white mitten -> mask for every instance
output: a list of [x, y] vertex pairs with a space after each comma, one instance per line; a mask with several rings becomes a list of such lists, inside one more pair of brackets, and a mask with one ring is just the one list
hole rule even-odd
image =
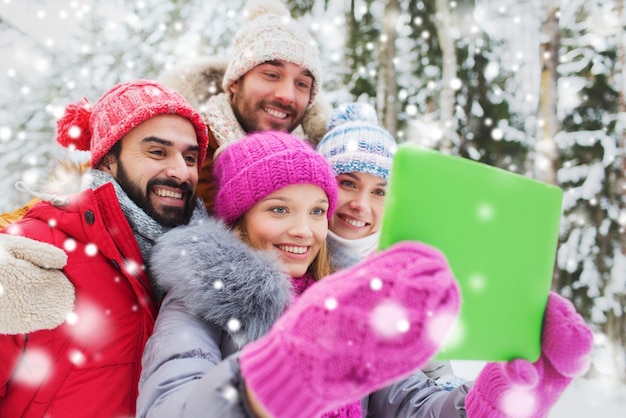
[[73, 286], [61, 269], [67, 264], [67, 256], [64, 251], [52, 245], [23, 237], [4, 234], [0, 234], [0, 334], [20, 334], [45, 329], [52, 329], [63, 323], [67, 315], [73, 308], [75, 295]]

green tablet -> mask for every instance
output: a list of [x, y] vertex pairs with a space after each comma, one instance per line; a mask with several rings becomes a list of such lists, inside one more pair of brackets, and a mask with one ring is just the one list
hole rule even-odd
[[381, 230], [380, 248], [384, 249], [399, 241], [410, 240], [425, 242], [441, 250], [447, 258], [461, 289], [462, 303], [459, 317], [436, 359], [506, 361], [520, 357], [534, 362], [540, 355], [541, 326], [553, 274], [561, 212], [562, 190], [555, 186], [539, 182], [511, 172], [459, 157], [447, 155], [406, 142], [398, 147], [390, 175]]

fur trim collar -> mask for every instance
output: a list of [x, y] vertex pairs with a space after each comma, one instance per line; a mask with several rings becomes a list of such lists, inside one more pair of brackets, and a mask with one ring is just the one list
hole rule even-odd
[[[194, 224], [175, 228], [160, 237], [153, 248], [149, 269], [159, 290], [172, 293], [190, 312], [206, 321], [217, 325], [229, 333], [238, 347], [242, 347], [266, 334], [274, 323], [291, 303], [294, 297], [294, 290], [290, 278], [281, 272], [278, 260], [267, 252], [253, 250], [232, 233], [224, 223], [213, 218], [208, 218]], [[357, 258], [344, 250], [330, 246], [331, 259], [336, 269], [346, 268], [357, 262]]]
[[267, 252], [255, 251], [236, 237], [223, 223], [212, 217], [190, 225], [175, 228], [161, 236], [154, 245], [149, 269], [157, 285], [165, 292], [169, 292], [183, 303], [190, 312], [210, 323], [216, 324], [230, 334], [237, 346], [241, 347], [263, 336], [294, 299], [290, 278], [280, 272], [277, 260]]
[[[202, 112], [206, 112], [206, 103], [210, 97], [224, 92], [221, 86], [221, 82], [228, 64], [228, 59], [221, 57], [205, 57], [182, 63], [161, 75], [159, 81], [177, 91], [187, 99], [192, 106]], [[306, 111], [301, 125], [304, 133], [313, 146], [317, 145], [325, 134], [328, 120], [332, 111], [332, 107], [320, 97], [321, 91]]]
[[87, 189], [91, 186], [92, 182], [91, 170], [87, 162], [81, 162], [69, 155], [64, 154], [55, 158], [51, 166], [47, 175], [31, 189], [26, 183], [19, 181], [16, 184], [16, 188], [42, 200], [47, 201], [55, 205], [67, 204], [67, 195], [75, 194]]

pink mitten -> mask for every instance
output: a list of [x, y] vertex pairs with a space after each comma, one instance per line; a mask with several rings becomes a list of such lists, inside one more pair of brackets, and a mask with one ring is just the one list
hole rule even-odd
[[537, 418], [546, 417], [551, 408], [574, 377], [584, 374], [589, 367], [593, 338], [592, 332], [575, 309], [571, 302], [555, 293], [550, 292], [543, 324], [541, 357], [534, 363], [519, 359], [504, 363], [488, 363], [477, 378], [465, 401], [468, 418]]
[[379, 253], [350, 269], [341, 271], [323, 279], [306, 290], [275, 324], [267, 335], [245, 347], [240, 358], [241, 371], [246, 383], [269, 413], [276, 417], [312, 417], [334, 408], [350, 403], [418, 369], [435, 354], [458, 314], [460, 299], [458, 286], [443, 255], [429, 246], [413, 242], [403, 242]]

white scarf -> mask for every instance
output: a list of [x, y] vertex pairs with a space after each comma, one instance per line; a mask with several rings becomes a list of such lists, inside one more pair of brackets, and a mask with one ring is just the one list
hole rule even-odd
[[[234, 142], [246, 135], [233, 112], [231, 103], [230, 96], [225, 93], [220, 93], [209, 98], [206, 104], [206, 109], [202, 115], [204, 120], [215, 137], [219, 147], [214, 155], [218, 155], [221, 150], [229, 144]], [[306, 136], [300, 124], [290, 134], [305, 140]]]
[[328, 238], [333, 240], [337, 243], [362, 259], [364, 259], [376, 250], [380, 236], [380, 231], [359, 239], [346, 239], [339, 236], [329, 230], [328, 233]]

